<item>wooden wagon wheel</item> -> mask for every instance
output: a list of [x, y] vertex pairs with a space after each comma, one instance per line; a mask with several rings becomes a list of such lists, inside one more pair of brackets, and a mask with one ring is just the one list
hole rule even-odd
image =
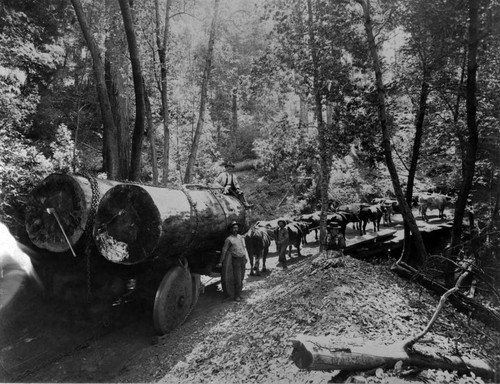
[[234, 297], [235, 293], [234, 288], [234, 278], [232, 262], [232, 256], [226, 256], [222, 264], [221, 280], [223, 292], [230, 297]]
[[155, 329], [158, 334], [162, 335], [171, 331], [184, 322], [191, 310], [193, 301], [193, 286], [192, 277], [188, 269], [180, 266], [176, 266], [167, 271], [157, 291], [154, 303], [153, 316]]

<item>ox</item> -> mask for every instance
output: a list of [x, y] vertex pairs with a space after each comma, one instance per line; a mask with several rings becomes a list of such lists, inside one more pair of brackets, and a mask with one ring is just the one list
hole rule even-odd
[[327, 216], [327, 225], [335, 225], [339, 226], [339, 234], [341, 234], [345, 241], [345, 233], [347, 225], [351, 222], [355, 223], [359, 223], [359, 216], [351, 212], [338, 211], [340, 212], [333, 213]]
[[361, 209], [370, 205], [363, 203], [351, 203], [353, 204], [341, 205], [337, 208], [337, 212], [341, 212], [350, 213], [354, 214], [357, 218], [357, 220], [353, 222], [353, 229], [358, 229], [360, 226], [359, 214]]
[[389, 226], [387, 225], [392, 224], [391, 216], [395, 213], [400, 211], [400, 209], [398, 201], [394, 199], [384, 198], [374, 198], [372, 201], [372, 205], [380, 205], [383, 213], [382, 219], [383, 218], [384, 225]]
[[30, 277], [38, 283], [39, 287], [43, 287], [42, 283], [35, 271], [30, 258], [27, 253], [32, 251], [25, 246], [17, 242], [3, 223], [0, 223], [0, 310], [4, 308], [14, 297], [21, 287], [26, 277]]
[[315, 213], [307, 214], [303, 214], [295, 218], [294, 220], [298, 222], [302, 222], [307, 224], [306, 228], [303, 232], [303, 244], [307, 244], [307, 242], [306, 235], [312, 231], [314, 230], [315, 234], [315, 238], [317, 242], [318, 238], [318, 231], [320, 224], [320, 216], [321, 212], [313, 212]]
[[445, 218], [444, 210], [447, 206], [451, 206], [453, 203], [452, 198], [449, 196], [437, 194], [430, 195], [420, 195], [419, 198], [420, 211], [423, 221], [429, 221], [429, 220], [426, 214], [427, 209], [431, 210], [436, 208], [438, 211], [438, 216], [441, 220]]
[[273, 219], [275, 220], [265, 221], [257, 221], [255, 224], [255, 226], [259, 227], [263, 227], [271, 229], [274, 231], [275, 230], [278, 228], [278, 220], [281, 220], [285, 221], [286, 224], [293, 222], [292, 221], [288, 219]]
[[306, 230], [308, 225], [306, 222], [290, 222], [284, 227], [288, 230], [289, 236], [289, 257], [291, 257], [292, 246], [296, 246], [298, 257], [302, 256], [300, 252], [300, 247], [303, 236], [304, 230]]
[[243, 235], [250, 260], [250, 274], [251, 276], [255, 275], [260, 276], [261, 272], [259, 266], [261, 258], [262, 260], [262, 272], [266, 272], [266, 262], [270, 244], [274, 236], [274, 231], [267, 227], [254, 225]]
[[368, 221], [372, 221], [374, 228], [374, 232], [380, 231], [380, 222], [384, 214], [382, 206], [378, 204], [376, 205], [366, 206], [361, 209], [359, 214], [360, 222], [360, 235], [366, 234], [366, 226]]

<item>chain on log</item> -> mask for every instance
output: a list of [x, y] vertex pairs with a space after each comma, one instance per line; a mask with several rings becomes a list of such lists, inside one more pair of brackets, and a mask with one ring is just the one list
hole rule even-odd
[[121, 183], [115, 181], [99, 179], [95, 179], [89, 176], [85, 176], [55, 173], [50, 175], [34, 188], [29, 197], [26, 209], [26, 230], [31, 241], [38, 247], [56, 253], [66, 252], [82, 240], [87, 229], [93, 226], [92, 219], [99, 197], [104, 195], [108, 190]]

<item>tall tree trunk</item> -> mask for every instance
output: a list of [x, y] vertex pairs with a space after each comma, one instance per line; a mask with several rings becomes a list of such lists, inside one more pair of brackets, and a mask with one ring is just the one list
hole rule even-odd
[[[417, 169], [423, 133], [423, 129], [427, 106], [427, 100], [429, 95], [430, 87], [429, 85], [431, 73], [426, 63], [422, 63], [423, 71], [422, 82], [418, 109], [415, 120], [415, 135], [412, 149], [412, 153], [409, 171], [407, 180], [406, 201], [409, 207], [411, 207], [415, 177]], [[413, 260], [419, 258], [410, 258], [411, 233], [410, 228], [406, 221], [404, 223], [404, 242], [403, 253], [401, 259], [410, 265], [415, 266], [424, 261], [422, 260]]]
[[[455, 213], [452, 232], [451, 247], [452, 252], [457, 252], [457, 245], [461, 242], [462, 228], [462, 224], [468, 197], [472, 186], [475, 169], [476, 157], [478, 145], [478, 130], [476, 118], [477, 109], [476, 90], [477, 87], [476, 80], [478, 64], [477, 61], [478, 49], [480, 41], [479, 30], [479, 0], [469, 0], [469, 17], [467, 75], [466, 90], [466, 99], [467, 127], [468, 133], [467, 144], [464, 162], [464, 170], [459, 194], [457, 202], [455, 206]], [[454, 266], [450, 262], [447, 266], [445, 282], [447, 286], [454, 286], [453, 275]], [[454, 258], [456, 254], [451, 256]]]
[[302, 128], [307, 128], [309, 123], [308, 118], [308, 109], [307, 96], [303, 94], [299, 94], [299, 106], [300, 110], [299, 115], [299, 123]]
[[215, 40], [216, 20], [217, 22], [218, 9], [220, 0], [215, 0], [214, 5], [214, 14], [211, 25], [206, 59], [201, 88], [201, 92], [199, 114], [198, 121], [193, 139], [192, 146], [184, 176], [184, 183], [186, 184], [191, 183], [195, 161], [196, 161], [198, 148], [203, 129], [207, 95], [212, 63], [213, 49]]
[[309, 39], [309, 48], [311, 52], [311, 56], [313, 65], [313, 89], [315, 104], [315, 117], [317, 122], [319, 147], [320, 165], [320, 176], [319, 180], [320, 186], [321, 203], [320, 226], [320, 252], [324, 249], [326, 234], [326, 222], [328, 202], [328, 191], [330, 179], [332, 162], [332, 146], [329, 139], [328, 128], [323, 119], [322, 96], [322, 83], [319, 72], [319, 54], [313, 26], [314, 19], [312, 1], [307, 0], [308, 18], [307, 22]]
[[140, 60], [140, 56], [136, 38], [134, 24], [131, 11], [128, 0], [119, 0], [123, 21], [128, 43], [132, 70], [135, 96], [136, 112], [135, 123], [132, 140], [131, 163], [129, 173], [129, 179], [134, 181], [138, 180], [141, 166], [141, 156], [144, 133], [145, 119], [145, 102], [143, 82], [143, 78]]
[[222, 124], [220, 122], [216, 122], [216, 130], [217, 144], [219, 145], [221, 144], [222, 136]]
[[455, 130], [456, 135], [459, 142], [461, 164], [462, 170], [462, 174], [464, 174], [466, 166], [465, 161], [467, 150], [467, 141], [465, 129], [463, 129], [460, 123], [460, 107], [462, 96], [462, 90], [464, 86], [465, 78], [465, 74], [467, 70], [467, 44], [464, 49], [463, 56], [463, 62], [461, 68], [461, 74], [460, 81], [457, 87], [456, 94], [456, 99], [452, 111], [453, 118]]
[[100, 105], [103, 122], [103, 157], [104, 167], [109, 179], [116, 179], [119, 173], [118, 148], [114, 139], [117, 135], [117, 131], [114, 122], [110, 101], [108, 95], [105, 79], [105, 72], [104, 65], [100, 56], [98, 47], [92, 35], [81, 4], [79, 0], [71, 0], [74, 9], [87, 45], [92, 57], [94, 74], [96, 78], [96, 82], [98, 97]]
[[168, 73], [167, 56], [166, 55], [169, 43], [170, 29], [170, 12], [172, 0], [167, 0], [166, 5], [163, 39], [161, 37], [161, 25], [159, 0], [155, 0], [156, 22], [156, 39], [160, 65], [161, 86], [160, 86], [162, 105], [164, 139], [163, 150], [162, 181], [165, 186], [168, 181], [169, 173], [170, 145], [169, 111], [168, 102], [168, 81], [167, 77]]
[[382, 144], [387, 165], [396, 197], [401, 208], [404, 220], [408, 225], [412, 234], [417, 251], [422, 260], [426, 261], [427, 255], [422, 236], [419, 230], [411, 210], [404, 196], [397, 171], [393, 160], [389, 132], [387, 124], [387, 115], [385, 103], [385, 89], [382, 77], [382, 73], [374, 36], [370, 12], [370, 0], [355, 0], [362, 6], [364, 18], [364, 24], [370, 52], [373, 62], [376, 79], [376, 83], [378, 102], [378, 113], [379, 121], [382, 132]]
[[106, 82], [117, 134], [113, 139], [116, 140], [118, 149], [119, 173], [117, 176], [119, 180], [124, 180], [128, 178], [130, 162], [130, 134], [129, 129], [130, 125], [129, 110], [129, 100], [125, 91], [123, 78], [121, 74], [126, 72], [128, 68], [128, 62], [124, 62], [123, 59], [127, 52], [127, 46], [126, 39], [122, 31], [122, 22], [118, 3], [114, 0], [106, 0], [106, 9], [109, 20], [108, 27], [111, 31], [106, 35], [105, 46], [105, 68]]
[[327, 126], [332, 126], [333, 122], [333, 118], [334, 110], [333, 106], [331, 102], [327, 102], [326, 105], [326, 122]]
[[[120, 73], [111, 62], [111, 58], [106, 57], [105, 62], [105, 71], [108, 95], [112, 109], [117, 135], [111, 139], [116, 141], [118, 148], [118, 152], [119, 172], [117, 176], [118, 180], [124, 180], [128, 178], [128, 173], [130, 162], [130, 148], [129, 125], [128, 102], [123, 85], [123, 80]], [[106, 56], [111, 51], [107, 49]]]
[[154, 126], [153, 119], [149, 97], [145, 84], [143, 84], [144, 88], [146, 114], [148, 127], [147, 131], [148, 133], [148, 139], [150, 144], [151, 154], [152, 179], [154, 186], [158, 186], [158, 175], [157, 154], [155, 142], [155, 134], [154, 136], [155, 131]]
[[491, 222], [494, 223], [498, 218], [500, 210], [500, 186], [498, 186], [495, 195], [495, 204], [492, 211], [491, 218]]
[[179, 119], [180, 113], [180, 109], [179, 104], [177, 104], [176, 125], [176, 167], [179, 177], [180, 180], [182, 180], [183, 174], [181, 167], [181, 160], [180, 145], [180, 141], [179, 139], [180, 135], [179, 131], [180, 123], [180, 117]]
[[237, 92], [238, 90], [235, 86], [232, 90], [232, 106], [231, 110], [232, 118], [232, 133], [231, 135], [232, 145], [231, 152], [236, 153], [237, 134], [238, 128], [238, 113], [237, 96]]

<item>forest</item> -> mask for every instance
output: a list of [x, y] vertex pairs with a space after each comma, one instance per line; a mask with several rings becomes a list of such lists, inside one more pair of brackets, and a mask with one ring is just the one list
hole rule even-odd
[[[173, 187], [185, 183], [210, 183], [222, 168], [223, 160], [250, 165], [279, 185], [293, 185], [294, 212], [309, 212], [321, 203], [323, 216], [329, 200], [341, 205], [386, 196], [397, 198], [403, 209], [407, 236], [413, 235], [420, 259], [427, 255], [407, 203], [414, 193], [431, 190], [451, 194], [457, 197], [450, 257], [454, 259], [467, 252], [463, 246], [472, 233], [463, 234], [462, 226], [473, 211], [477, 235], [487, 239], [489, 256], [496, 247], [495, 225], [500, 205], [498, 141], [499, 137], [498, 3], [494, 1], [440, 1], [431, 5], [424, 1], [214, 1], [78, 1], [6, 1], [1, 6], [0, 104], [1, 184], [0, 216], [12, 227], [22, 225], [26, 195], [38, 181], [52, 172], [90, 173], [99, 177]], [[254, 198], [265, 202], [266, 194]]]
[[30, 190], [51, 173], [90, 174], [97, 178], [173, 188], [186, 184], [210, 184], [222, 170], [224, 161], [235, 162], [237, 171], [251, 170], [255, 179], [247, 183], [249, 197], [257, 206], [250, 214], [253, 220], [277, 217], [267, 202], [285, 203], [291, 215], [321, 210], [320, 246], [324, 243], [328, 206], [370, 201], [377, 196], [397, 199], [404, 222], [405, 244], [398, 263], [409, 272], [435, 267], [435, 258], [427, 251], [411, 208], [412, 196], [431, 191], [454, 197], [452, 237], [438, 262], [443, 269], [443, 285], [451, 289], [462, 274], [473, 275], [479, 286], [485, 308], [498, 307], [500, 274], [500, 6], [499, 0], [210, 0], [2, 0], [0, 10], [0, 220], [21, 238], [24, 226], [24, 211]]

